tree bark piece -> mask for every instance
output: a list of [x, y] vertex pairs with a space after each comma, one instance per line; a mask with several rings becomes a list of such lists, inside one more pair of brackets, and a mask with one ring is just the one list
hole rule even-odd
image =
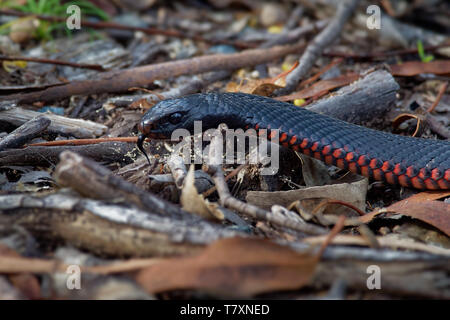
[[336, 16], [331, 21], [326, 28], [315, 37], [313, 41], [309, 44], [301, 58], [300, 58], [298, 67], [291, 72], [286, 78], [286, 86], [277, 92], [278, 95], [285, 94], [293, 91], [300, 81], [310, 70], [319, 56], [321, 55], [324, 49], [339, 37], [343, 27], [351, 15], [358, 4], [359, 0], [346, 0], [341, 2], [337, 10]]
[[338, 119], [357, 124], [361, 124], [378, 118], [381, 119], [386, 112], [393, 106], [396, 100], [396, 94], [400, 87], [390, 73], [385, 70], [377, 70], [366, 75], [361, 79], [350, 85], [342, 88], [328, 98], [321, 99], [306, 108], [312, 111], [325, 114]]
[[10, 148], [15, 148], [23, 146], [27, 142], [31, 140], [47, 129], [51, 122], [52, 121], [43, 115], [42, 115], [28, 121], [5, 137], [0, 141], [0, 151]]
[[[74, 119], [49, 113], [46, 113], [45, 116], [52, 121], [48, 127], [48, 131], [66, 136], [73, 136], [77, 138], [93, 138], [101, 135], [105, 133], [107, 129], [106, 125], [99, 124], [91, 121], [79, 119]], [[17, 126], [21, 126], [26, 122], [38, 116], [42, 116], [44, 114], [42, 113], [17, 107], [6, 110], [0, 111], [0, 121], [7, 122]]]
[[12, 165], [55, 166], [59, 161], [59, 155], [64, 151], [70, 150], [84, 156], [100, 162], [109, 163], [117, 162], [124, 163], [132, 163], [134, 160], [128, 153], [132, 151], [135, 147], [133, 144], [120, 142], [106, 142], [91, 145], [71, 146], [53, 146], [55, 147], [41, 146], [27, 147], [23, 149], [11, 149], [3, 151], [0, 151], [0, 166], [7, 165]]

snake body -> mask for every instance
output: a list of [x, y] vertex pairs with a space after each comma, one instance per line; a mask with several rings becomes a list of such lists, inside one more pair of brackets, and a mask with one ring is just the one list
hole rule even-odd
[[272, 130], [279, 129], [279, 144], [336, 166], [378, 180], [393, 184], [399, 184], [403, 186], [429, 190], [450, 189], [450, 141], [417, 138], [397, 135], [352, 124], [285, 103], [261, 96], [239, 93], [208, 93], [206, 94], [196, 94], [180, 98], [164, 100], [153, 107], [144, 115], [139, 125], [140, 135], [138, 145], [142, 151], [142, 142], [146, 137], [161, 138], [169, 138], [174, 129], [183, 128], [193, 131], [195, 121], [202, 121], [202, 129], [216, 128], [220, 123], [225, 123], [231, 128], [253, 128], [259, 131], [266, 129], [270, 138]]

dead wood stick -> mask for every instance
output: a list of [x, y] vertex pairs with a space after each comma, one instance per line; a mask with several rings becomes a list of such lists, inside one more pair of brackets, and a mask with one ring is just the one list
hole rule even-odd
[[340, 2], [336, 15], [322, 32], [320, 32], [308, 46], [299, 60], [299, 66], [286, 77], [286, 86], [278, 91], [277, 95], [287, 94], [295, 89], [301, 79], [307, 74], [314, 64], [317, 59], [322, 53], [324, 49], [339, 37], [343, 27], [353, 12], [360, 0], [348, 0]]
[[231, 70], [275, 60], [288, 54], [301, 51], [304, 46], [303, 44], [298, 44], [291, 46], [279, 46], [268, 49], [255, 49], [233, 54], [219, 54], [167, 62], [122, 70], [111, 71], [103, 74], [99, 79], [79, 81], [75, 81], [55, 87], [48, 88], [43, 90], [26, 94], [5, 96], [3, 99], [10, 100], [16, 99], [20, 103], [31, 103], [37, 101], [51, 101], [65, 98], [75, 95], [85, 95], [97, 93], [112, 92], [122, 92], [132, 87], [140, 87], [145, 86], [157, 79], [165, 79], [172, 77], [183, 75], [197, 74], [217, 70]]
[[[49, 113], [44, 114], [51, 122], [47, 129], [49, 132], [56, 133], [66, 136], [69, 135], [79, 138], [91, 138], [102, 135], [106, 132], [107, 128], [105, 125], [82, 119], [74, 119]], [[43, 113], [16, 107], [14, 108], [0, 111], [0, 121], [4, 121], [14, 125], [19, 126], [32, 119], [43, 114]]]
[[349, 85], [342, 88], [329, 97], [320, 100], [308, 106], [307, 109], [316, 112], [326, 114], [332, 117], [356, 124], [360, 124], [377, 119], [382, 119], [383, 115], [395, 104], [397, 91], [400, 87], [390, 73], [385, 70], [376, 70], [367, 74], [357, 81]]
[[66, 61], [51, 59], [37, 58], [31, 57], [9, 56], [0, 55], [0, 61], [23, 61], [39, 63], [48, 64], [68, 66], [76, 68], [82, 68], [95, 70], [100, 71], [104, 71], [105, 69], [100, 65], [77, 63]]
[[42, 146], [29, 147], [18, 149], [11, 149], [3, 151], [0, 151], [0, 166], [5, 165], [31, 165], [35, 166], [39, 165], [44, 166], [54, 166], [58, 163], [60, 153], [69, 150], [75, 152], [81, 155], [103, 163], [111, 163], [115, 162], [126, 163], [130, 163], [134, 161], [131, 155], [127, 155], [136, 147], [132, 144], [123, 142], [106, 142], [96, 144], [76, 146], [71, 146], [67, 145], [63, 146], [56, 146], [52, 147]]
[[[256, 219], [267, 221], [275, 224], [279, 226], [285, 227], [309, 234], [326, 234], [328, 230], [308, 223], [302, 223], [289, 217], [276, 214], [239, 200], [233, 197], [230, 192], [226, 183], [223, 171], [221, 166], [222, 160], [222, 153], [217, 150], [222, 150], [222, 139], [215, 135], [211, 139], [208, 167], [208, 171], [213, 177], [220, 200], [220, 204], [226, 207], [251, 216]], [[225, 124], [220, 125], [218, 130], [222, 132], [227, 129]]]
[[25, 123], [13, 131], [7, 136], [0, 141], [0, 151], [10, 148], [16, 148], [20, 147], [27, 142], [31, 140], [47, 129], [51, 122], [52, 121], [43, 115], [42, 115]]
[[111, 171], [91, 160], [83, 157], [73, 152], [66, 151], [61, 153], [60, 157], [61, 161], [56, 167], [54, 175], [57, 182], [70, 187], [85, 196], [103, 200], [115, 200], [122, 199], [150, 212], [162, 215], [188, 218], [193, 216], [178, 207], [150, 193], [145, 191], [115, 175]]
[[54, 193], [47, 195], [35, 196], [27, 194], [0, 195], [0, 212], [8, 211], [7, 215], [0, 215], [0, 225], [18, 225], [31, 232], [35, 237], [49, 241], [62, 240], [69, 245], [102, 255], [121, 256], [133, 256], [138, 257], [159, 255], [192, 254], [205, 245], [222, 238], [243, 235], [237, 231], [227, 229], [218, 224], [211, 223], [202, 219], [170, 218], [156, 214], [152, 214], [134, 207], [113, 204], [109, 201], [92, 200], [62, 193]]

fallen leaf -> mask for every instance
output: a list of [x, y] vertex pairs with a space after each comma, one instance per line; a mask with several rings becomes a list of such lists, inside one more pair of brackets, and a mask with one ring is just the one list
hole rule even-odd
[[194, 166], [192, 164], [185, 179], [180, 200], [183, 209], [190, 213], [198, 215], [208, 219], [213, 219], [224, 220], [224, 214], [220, 210], [217, 204], [209, 202], [207, 199], [204, 199], [203, 195], [199, 194], [195, 186]]
[[[269, 210], [272, 205], [277, 204], [286, 207], [295, 201], [304, 200], [302, 203], [305, 208], [312, 210], [324, 199], [340, 200], [344, 202], [349, 203], [363, 211], [365, 210], [365, 205], [368, 182], [366, 178], [358, 177], [356, 180], [349, 183], [341, 183], [310, 187], [303, 188], [294, 190], [269, 192], [261, 191], [249, 191], [246, 197], [246, 201], [264, 209]], [[332, 213], [339, 214], [350, 211], [354, 213], [351, 209], [335, 204], [331, 204], [325, 209], [324, 213]]]
[[247, 297], [266, 292], [278, 290], [291, 290], [300, 288], [309, 282], [315, 270], [318, 260], [316, 255], [299, 253], [287, 247], [276, 244], [267, 240], [236, 237], [218, 240], [206, 248], [203, 252], [196, 256], [167, 259], [163, 262], [147, 268], [137, 273], [137, 281], [149, 292], [153, 293], [183, 289], [201, 289], [209, 292], [220, 293], [230, 296], [239, 297]]
[[401, 64], [390, 65], [391, 73], [395, 76], [413, 76], [424, 73], [430, 73], [438, 75], [450, 74], [450, 60], [436, 60], [429, 62], [413, 61], [405, 62]]
[[439, 199], [445, 197], [450, 196], [450, 191], [431, 191], [429, 192], [422, 192], [414, 195], [406, 199], [397, 202], [386, 208], [372, 212], [360, 218], [363, 223], [368, 223], [376, 216], [382, 213], [388, 213], [388, 215], [392, 213], [401, 214], [420, 220], [429, 224], [440, 230], [450, 237], [450, 204], [440, 201], [435, 201], [435, 199]]

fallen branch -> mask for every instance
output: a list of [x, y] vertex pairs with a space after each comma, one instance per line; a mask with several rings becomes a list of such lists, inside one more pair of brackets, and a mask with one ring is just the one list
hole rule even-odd
[[141, 87], [146, 86], [156, 79], [165, 79], [176, 76], [197, 74], [217, 70], [234, 70], [240, 68], [275, 60], [288, 54], [300, 51], [305, 46], [302, 44], [298, 44], [291, 46], [284, 46], [267, 49], [255, 49], [233, 54], [219, 54], [167, 62], [122, 70], [119, 70], [103, 73], [101, 78], [93, 80], [75, 81], [55, 87], [48, 88], [40, 91], [24, 94], [10, 95], [2, 98], [8, 101], [16, 99], [18, 103], [31, 103], [37, 101], [51, 101], [65, 98], [75, 95], [84, 95], [108, 92], [122, 92], [127, 90], [132, 87]]
[[[81, 19], [81, 26], [96, 29], [110, 29], [123, 30], [135, 32], [137, 31], [151, 35], [161, 35], [174, 38], [189, 39], [216, 44], [226, 44], [242, 48], [251, 48], [257, 46], [251, 43], [238, 41], [231, 41], [224, 39], [210, 39], [197, 35], [185, 34], [177, 30], [166, 30], [157, 28], [143, 27], [124, 25], [112, 22], [93, 22], [86, 19]], [[66, 22], [67, 17], [62, 17], [32, 14], [36, 19], [52, 22]], [[12, 16], [25, 17], [30, 16], [29, 13], [6, 9], [4, 10], [0, 10], [0, 14]]]
[[324, 30], [318, 34], [308, 46], [299, 61], [299, 66], [286, 77], [286, 84], [284, 88], [278, 90], [277, 94], [280, 95], [289, 93], [295, 89], [301, 79], [305, 77], [312, 67], [314, 63], [321, 54], [325, 48], [338, 38], [344, 25], [352, 14], [357, 5], [360, 0], [348, 0], [340, 3], [336, 15]]
[[[87, 120], [70, 118], [49, 113], [45, 113], [45, 115], [51, 122], [47, 129], [50, 132], [60, 134], [66, 136], [73, 136], [77, 138], [91, 138], [102, 135], [107, 131], [107, 126]], [[36, 117], [44, 115], [43, 113], [16, 107], [11, 109], [0, 111], [0, 121], [8, 122], [16, 126], [21, 126], [26, 122]]]

